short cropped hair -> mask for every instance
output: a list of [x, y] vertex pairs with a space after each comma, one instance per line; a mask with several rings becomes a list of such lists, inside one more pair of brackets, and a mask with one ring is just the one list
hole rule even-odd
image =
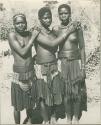
[[41, 19], [43, 15], [47, 12], [49, 12], [50, 15], [52, 16], [52, 15], [51, 11], [49, 7], [41, 7], [43, 8], [39, 9], [38, 14], [39, 19]]
[[14, 15], [13, 18], [13, 23], [14, 23], [17, 17], [22, 17], [25, 21], [27, 23], [25, 14], [21, 13], [18, 13]]
[[70, 6], [66, 4], [63, 4], [59, 6], [58, 9], [58, 14], [61, 8], [66, 8], [69, 12], [71, 15], [71, 7]]

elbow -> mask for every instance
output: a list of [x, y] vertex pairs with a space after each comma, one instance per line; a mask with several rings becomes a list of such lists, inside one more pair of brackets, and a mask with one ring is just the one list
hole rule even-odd
[[22, 51], [18, 54], [23, 57], [27, 54], [23, 51]]
[[83, 46], [81, 46], [80, 49], [81, 51], [85, 51], [85, 47]]
[[51, 47], [55, 47], [55, 45], [53, 44], [51, 44]]

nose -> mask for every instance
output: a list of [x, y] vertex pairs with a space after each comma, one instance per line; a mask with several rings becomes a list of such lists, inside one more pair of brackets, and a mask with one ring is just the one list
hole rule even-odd
[[49, 19], [47, 19], [46, 22], [49, 23], [52, 21]]
[[19, 25], [20, 28], [25, 26], [21, 23]]
[[62, 17], [66, 17], [66, 15], [64, 14], [62, 14]]
[[20, 23], [19, 26], [20, 27], [24, 26]]

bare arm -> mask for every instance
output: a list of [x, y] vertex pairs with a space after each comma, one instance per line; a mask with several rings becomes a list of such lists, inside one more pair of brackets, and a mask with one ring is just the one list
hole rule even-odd
[[56, 36], [54, 39], [54, 37], [50, 35], [50, 36], [45, 33], [41, 32], [37, 38], [37, 40], [39, 43], [49, 47], [54, 47], [61, 43], [61, 42], [65, 42], [65, 40], [68, 36], [70, 33], [74, 32], [76, 27], [75, 28], [72, 24], [69, 28], [70, 29], [67, 29], [65, 33], [61, 33], [61, 35], [56, 38]]
[[81, 51], [81, 68], [84, 69], [85, 69], [86, 57], [85, 50], [85, 46], [83, 32], [81, 28], [79, 29], [78, 29], [77, 33], [78, 31], [78, 33], [79, 47]]
[[9, 33], [8, 38], [9, 44], [11, 48], [15, 51], [16, 51], [16, 54], [17, 52], [20, 56], [24, 57], [26, 55], [33, 45], [33, 43], [34, 39], [38, 36], [39, 32], [35, 30], [34, 32], [33, 30], [33, 35], [26, 46], [25, 47], [21, 47], [21, 46], [17, 40], [15, 34], [16, 33]]

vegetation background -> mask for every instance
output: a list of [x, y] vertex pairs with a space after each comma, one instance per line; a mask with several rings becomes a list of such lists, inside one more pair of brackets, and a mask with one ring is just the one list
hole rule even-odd
[[[26, 15], [28, 23], [28, 29], [30, 29], [35, 25], [39, 23], [37, 14], [39, 9], [44, 6], [48, 6], [52, 9], [53, 19], [52, 26], [60, 24], [59, 23], [58, 14], [57, 9], [59, 5], [65, 3], [70, 5], [72, 10], [72, 20], [77, 20], [81, 22], [84, 34], [85, 44], [86, 54], [87, 58], [86, 63], [86, 70], [87, 76], [86, 80], [88, 96], [88, 111], [83, 113], [83, 116], [79, 123], [88, 124], [100, 123], [100, 115], [100, 73], [99, 69], [100, 65], [100, 0], [36, 0], [25, 0], [27, 1], [21, 0], [0, 0], [0, 91], [1, 99], [0, 97], [1, 111], [1, 124], [14, 124], [13, 113], [13, 108], [11, 107], [10, 96], [10, 90], [11, 82], [12, 70], [13, 58], [11, 54], [7, 39], [7, 35], [9, 31], [13, 30], [12, 19], [13, 15], [17, 13], [23, 13]], [[61, 119], [57, 122], [60, 123], [66, 123], [65, 119], [61, 120]], [[22, 122], [25, 116], [25, 111], [23, 111], [22, 116]]]

